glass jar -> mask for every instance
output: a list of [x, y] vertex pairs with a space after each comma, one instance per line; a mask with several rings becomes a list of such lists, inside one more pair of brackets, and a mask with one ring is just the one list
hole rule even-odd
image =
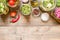
[[8, 0], [7, 3], [7, 5], [11, 8], [16, 8], [20, 3], [20, 1], [18, 0], [14, 1], [12, 0], [12, 2], [11, 2]]
[[40, 8], [44, 11], [49, 11], [53, 10], [56, 6], [56, 0], [41, 0], [40, 3]]
[[33, 7], [37, 7], [39, 3], [38, 2], [37, 0], [32, 0], [31, 3], [32, 8]]
[[5, 14], [6, 15], [9, 11], [9, 9], [7, 5], [2, 2], [0, 2], [0, 15]]

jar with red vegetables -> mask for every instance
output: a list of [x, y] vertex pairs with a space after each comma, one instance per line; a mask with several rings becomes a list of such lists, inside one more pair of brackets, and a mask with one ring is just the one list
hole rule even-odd
[[54, 11], [52, 11], [51, 15], [59, 24], [60, 22], [60, 7], [56, 7]]
[[54, 13], [56, 17], [60, 19], [60, 7], [56, 8], [55, 9], [55, 13]]
[[35, 8], [34, 10], [33, 8], [32, 15], [37, 17], [40, 16], [40, 10]]
[[12, 8], [14, 8], [18, 6], [20, 2], [19, 0], [7, 0], [7, 5]]

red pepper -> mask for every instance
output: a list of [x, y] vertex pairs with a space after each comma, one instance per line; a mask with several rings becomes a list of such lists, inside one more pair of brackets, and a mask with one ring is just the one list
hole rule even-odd
[[20, 15], [18, 15], [18, 17], [14, 19], [11, 20], [12, 24], [13, 23], [17, 22], [20, 18]]

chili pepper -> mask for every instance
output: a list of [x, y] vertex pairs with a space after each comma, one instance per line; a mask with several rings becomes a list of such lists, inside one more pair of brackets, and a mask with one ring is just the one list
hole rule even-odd
[[12, 19], [11, 22], [13, 23], [17, 22], [20, 18], [20, 15], [18, 15], [17, 18]]

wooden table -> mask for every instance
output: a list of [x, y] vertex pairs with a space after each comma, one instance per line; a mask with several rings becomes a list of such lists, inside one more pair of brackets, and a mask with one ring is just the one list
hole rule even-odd
[[[36, 18], [31, 15], [31, 16], [26, 17], [20, 14], [21, 17], [20, 20], [17, 22], [16, 23], [11, 23], [9, 22], [10, 19], [8, 15], [4, 17], [0, 18], [0, 40], [60, 40], [60, 25], [51, 16], [50, 19], [48, 22], [42, 22], [40, 17], [39, 17]], [[5, 18], [7, 18], [5, 19]], [[6, 20], [4, 21], [4, 20]], [[5, 21], [7, 21], [5, 22]]]

